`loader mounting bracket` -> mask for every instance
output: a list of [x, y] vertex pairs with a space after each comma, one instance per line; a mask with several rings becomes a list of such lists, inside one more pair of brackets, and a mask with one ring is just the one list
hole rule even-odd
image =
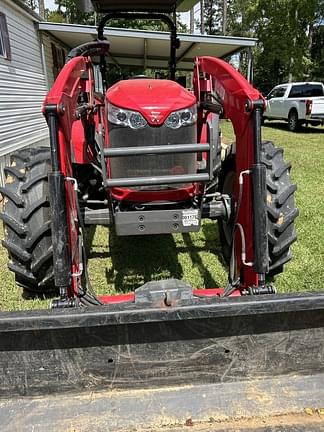
[[146, 283], [137, 289], [135, 291], [135, 304], [149, 304], [153, 306], [168, 307], [176, 305], [179, 305], [180, 302], [184, 300], [189, 300], [193, 298], [193, 290], [191, 286], [180, 280], [176, 279], [165, 279], [167, 280], [153, 281]]

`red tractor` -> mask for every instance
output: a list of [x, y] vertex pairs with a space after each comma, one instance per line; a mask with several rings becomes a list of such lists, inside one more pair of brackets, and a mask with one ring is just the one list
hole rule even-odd
[[[284, 162], [282, 149], [261, 140], [261, 120], [264, 104], [263, 96], [238, 72], [223, 60], [211, 57], [196, 57], [193, 74], [193, 91], [189, 91], [176, 82], [176, 51], [179, 46], [175, 22], [166, 13], [174, 12], [175, 2], [159, 2], [154, 13], [134, 12], [131, 2], [122, 3], [123, 12], [112, 12], [108, 2], [99, 9], [109, 13], [99, 23], [97, 40], [73, 49], [44, 102], [43, 111], [48, 123], [50, 135], [50, 148], [36, 148], [24, 149], [13, 155], [11, 166], [4, 169], [8, 180], [0, 192], [6, 197], [2, 217], [5, 228], [4, 246], [8, 251], [10, 259], [9, 267], [15, 274], [17, 284], [27, 291], [40, 294], [58, 292], [60, 298], [52, 302], [54, 307], [65, 307], [149, 299], [169, 307], [175, 301], [201, 296], [251, 295], [273, 293], [275, 288], [268, 282], [270, 277], [282, 271], [284, 265], [291, 257], [290, 246], [296, 239], [294, 220], [299, 213], [294, 204], [295, 185], [290, 182], [290, 165]], [[173, 280], [147, 284], [127, 296], [98, 298], [91, 287], [87, 271], [87, 261], [84, 244], [84, 231], [87, 226], [99, 224], [109, 226], [120, 236], [191, 232], [200, 230], [202, 218], [217, 220], [224, 256], [229, 265], [229, 279], [227, 287], [196, 291], [181, 281]], [[111, 18], [160, 19], [170, 27], [169, 79], [156, 79], [140, 76], [121, 81], [107, 88], [105, 57], [109, 51], [109, 43], [103, 36], [104, 25]], [[236, 136], [235, 143], [222, 161], [219, 122], [220, 118], [231, 119]], [[99, 59], [104, 93], [95, 93], [93, 58]]]

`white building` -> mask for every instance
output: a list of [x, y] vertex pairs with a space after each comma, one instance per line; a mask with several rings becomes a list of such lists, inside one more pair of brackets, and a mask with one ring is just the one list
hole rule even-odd
[[57, 41], [46, 34], [38, 31], [36, 24], [41, 21], [40, 17], [31, 11], [22, 3], [18, 0], [0, 0], [0, 183], [3, 183], [3, 166], [9, 162], [9, 154], [18, 149], [27, 146], [49, 145], [47, 124], [41, 112], [42, 102], [49, 87], [54, 80], [53, 69], [52, 43], [58, 53], [62, 47]]

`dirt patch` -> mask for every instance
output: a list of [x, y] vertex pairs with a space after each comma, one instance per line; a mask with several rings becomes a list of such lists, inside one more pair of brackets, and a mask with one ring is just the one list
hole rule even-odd
[[[300, 430], [305, 432], [320, 431], [324, 430], [324, 416], [320, 414], [321, 409], [310, 409], [313, 411], [311, 415], [305, 412], [301, 413], [290, 414], [260, 418], [244, 419], [238, 419], [218, 422], [211, 418], [209, 422], [199, 423], [191, 423], [190, 427], [183, 426], [179, 427], [160, 428], [159, 432], [178, 432], [182, 431], [199, 432], [250, 432], [254, 430], [260, 431], [264, 430], [268, 432], [278, 427], [278, 432], [290, 427], [296, 430], [300, 427]], [[145, 429], [149, 432], [157, 431], [158, 429]]]

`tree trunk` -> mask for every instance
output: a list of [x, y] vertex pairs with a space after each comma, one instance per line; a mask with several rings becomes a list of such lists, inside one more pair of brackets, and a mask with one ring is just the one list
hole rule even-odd
[[204, 0], [200, 0], [200, 6], [201, 22], [201, 34], [204, 34], [205, 32], [204, 14]]
[[44, 0], [39, 0], [39, 14], [42, 19], [45, 19], [45, 9]]

